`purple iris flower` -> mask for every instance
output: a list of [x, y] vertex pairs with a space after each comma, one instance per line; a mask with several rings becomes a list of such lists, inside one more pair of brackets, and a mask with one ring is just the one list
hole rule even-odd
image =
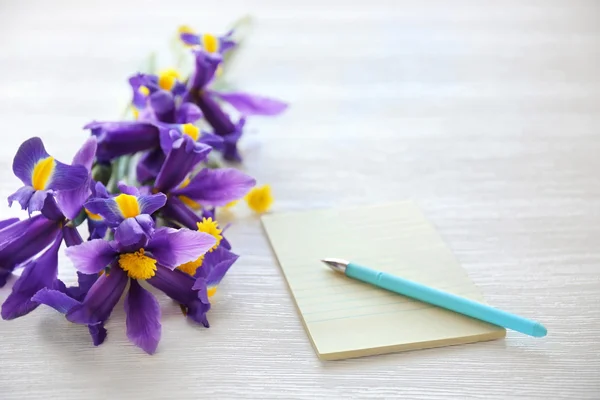
[[236, 149], [238, 140], [241, 136], [241, 129], [244, 123], [242, 119], [239, 123], [235, 124], [227, 113], [221, 107], [217, 101], [226, 102], [244, 116], [257, 115], [278, 115], [287, 108], [287, 104], [273, 99], [240, 92], [225, 93], [211, 90], [208, 87], [213, 80], [217, 69], [222, 61], [221, 55], [209, 53], [201, 50], [195, 50], [195, 70], [188, 83], [187, 91], [182, 101], [194, 103], [202, 110], [204, 117], [213, 128], [215, 133], [225, 139], [226, 146], [224, 157], [229, 160], [239, 161], [240, 157]]
[[138, 121], [145, 122], [188, 123], [194, 122], [202, 117], [202, 113], [196, 105], [192, 104], [182, 104], [176, 99], [185, 92], [185, 84], [179, 80], [179, 74], [172, 70], [167, 70], [158, 75], [140, 74], [135, 75], [128, 80], [130, 84], [133, 92], [132, 103]]
[[58, 161], [47, 153], [41, 139], [37, 137], [33, 137], [22, 144], [19, 148], [13, 162], [13, 172], [25, 185], [8, 197], [9, 207], [16, 200], [24, 210], [28, 210], [29, 214], [37, 211], [41, 211], [48, 193], [52, 193], [62, 190], [76, 190], [84, 185], [89, 174], [84, 166], [76, 165], [71, 166]]
[[196, 223], [202, 219], [184, 203], [194, 202], [200, 206], [222, 206], [234, 200], [242, 198], [256, 183], [255, 179], [235, 168], [212, 169], [204, 168], [192, 177], [188, 178], [198, 163], [204, 160], [211, 149], [210, 147], [194, 141], [186, 134], [172, 142], [172, 147], [161, 168], [154, 184], [154, 190], [167, 194], [167, 202], [161, 213], [169, 219], [191, 229], [196, 229]]
[[161, 124], [160, 135], [160, 145], [165, 155], [168, 154], [172, 147], [174, 141], [186, 135], [190, 137], [194, 141], [211, 147], [217, 150], [223, 150], [224, 139], [220, 136], [201, 130], [190, 122], [185, 124]]
[[[63, 234], [66, 240], [71, 237], [70, 232], [71, 228], [65, 225], [66, 219], [65, 214], [71, 218], [78, 213], [87, 197], [87, 193], [85, 185], [90, 179], [88, 170], [94, 157], [95, 147], [95, 139], [88, 139], [73, 159], [77, 173], [82, 170], [86, 175], [83, 180], [83, 186], [55, 192], [49, 190], [43, 191], [42, 204], [40, 208], [42, 213], [21, 221], [12, 219], [0, 222], [0, 287], [5, 285], [8, 277], [14, 269], [22, 265], [27, 266], [34, 262], [32, 260], [51, 244], [56, 241], [60, 242], [59, 237]], [[13, 288], [13, 292], [32, 287], [19, 282], [27, 278], [27, 274], [23, 274]], [[30, 139], [24, 143], [26, 149], [37, 148], [39, 153], [41, 141]], [[38, 272], [42, 270], [41, 265], [48, 265], [48, 262], [40, 262], [33, 271]], [[7, 310], [2, 316], [10, 314]], [[55, 201], [55, 194], [59, 204]], [[48, 255], [43, 261], [48, 259]]]
[[167, 154], [171, 151], [174, 142], [185, 136], [189, 136], [196, 143], [196, 147], [205, 149], [207, 151], [211, 150], [208, 146], [217, 150], [224, 150], [224, 141], [221, 137], [201, 130], [190, 123], [185, 124], [159, 124], [160, 136], [160, 149], [149, 151], [142, 155], [136, 167], [136, 173], [138, 181], [143, 183], [155, 179], [158, 175], [166, 159]]
[[137, 188], [120, 184], [119, 187], [122, 193], [114, 197], [100, 197], [92, 198], [85, 203], [85, 207], [88, 211], [101, 217], [106, 225], [110, 227], [115, 228], [127, 219], [138, 221], [141, 228], [145, 230], [144, 221], [140, 216], [151, 214], [163, 207], [166, 201], [166, 197], [163, 193], [151, 194], [141, 194]]
[[46, 304], [64, 313], [69, 321], [90, 326], [102, 325], [109, 317], [129, 281], [130, 287], [125, 301], [127, 336], [136, 345], [151, 354], [155, 352], [161, 335], [160, 310], [157, 300], [139, 284], [138, 280], [145, 280], [190, 309], [189, 317], [200, 323], [204, 323], [208, 300], [200, 290], [194, 288], [195, 279], [175, 269], [179, 265], [192, 261], [205, 254], [216, 242], [213, 236], [204, 233], [185, 229], [154, 228], [153, 219], [148, 215], [141, 215], [139, 219], [145, 222], [147, 230], [139, 230], [140, 224], [133, 218], [127, 218], [116, 228], [114, 241], [109, 242], [101, 239], [97, 239], [67, 248], [66, 252], [77, 270], [85, 274], [97, 274], [106, 270], [93, 284], [81, 302], [57, 290], [43, 290], [34, 295], [34, 301]]
[[234, 32], [232, 29], [224, 35], [218, 37], [214, 35], [206, 33], [204, 34], [197, 34], [192, 30], [184, 26], [180, 31], [179, 36], [184, 45], [191, 47], [199, 46], [206, 52], [223, 54], [237, 45], [232, 37]]

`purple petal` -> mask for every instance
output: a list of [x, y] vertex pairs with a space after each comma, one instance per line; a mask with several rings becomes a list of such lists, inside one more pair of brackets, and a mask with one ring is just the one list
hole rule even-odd
[[68, 312], [66, 316], [69, 321], [80, 324], [93, 325], [105, 322], [109, 317], [124, 290], [128, 280], [127, 275], [122, 269], [115, 264], [108, 274], [104, 274], [98, 278], [86, 296], [82, 304], [74, 307]]
[[258, 115], [269, 116], [277, 115], [285, 111], [288, 106], [286, 103], [274, 99], [240, 92], [234, 92], [226, 93], [211, 91], [210, 93], [215, 96], [228, 103], [238, 111], [246, 116]]
[[139, 196], [139, 189], [133, 186], [130, 186], [123, 182], [119, 182], [117, 186], [120, 192], [123, 193], [135, 196]]
[[12, 225], [0, 231], [0, 288], [6, 283], [6, 279], [8, 275], [16, 266], [29, 260], [38, 254], [54, 241], [60, 231], [60, 224], [54, 221], [50, 221], [41, 215], [37, 215], [31, 218]]
[[88, 182], [89, 172], [84, 166], [80, 165], [71, 166], [55, 160], [55, 164], [50, 181], [47, 186], [48, 189], [59, 190], [72, 190], [77, 189]]
[[[30, 257], [38, 253], [50, 244], [54, 239], [60, 227], [55, 221], [51, 221], [41, 215], [37, 215], [18, 222], [0, 230], [0, 266], [4, 266], [8, 263], [7, 258], [3, 258], [4, 252], [7, 248], [11, 248], [14, 256], [14, 250], [22, 250], [30, 244], [34, 249], [26, 253], [31, 253]], [[27, 261], [23, 259], [19, 262]]]
[[134, 93], [134, 105], [143, 107], [145, 105], [145, 101], [138, 103], [135, 102], [136, 97], [135, 96], [136, 94], [141, 95], [139, 99], [145, 100], [146, 96], [142, 94], [138, 89], [142, 86], [146, 86], [151, 93], [159, 89], [158, 82], [158, 77], [155, 75], [139, 73], [129, 78], [129, 82]]
[[32, 187], [28, 186], [24, 186], [20, 188], [14, 193], [8, 197], [8, 205], [10, 208], [15, 200], [20, 204], [22, 210], [26, 210], [33, 195], [35, 191]]
[[193, 230], [197, 230], [197, 222], [201, 222], [202, 219], [179, 199], [175, 196], [169, 196], [166, 205], [161, 211], [163, 217], [187, 228]]
[[119, 208], [117, 204], [113, 198], [94, 198], [87, 201], [84, 205], [86, 209], [90, 212], [94, 214], [98, 214], [104, 218], [106, 224], [111, 227], [115, 227], [119, 225], [119, 223], [123, 221], [123, 217]]
[[243, 132], [243, 128], [245, 124], [245, 119], [241, 118], [236, 125], [235, 130], [231, 133], [222, 136], [224, 140], [223, 151], [223, 156], [226, 160], [234, 162], [241, 162], [241, 156], [238, 151], [237, 144], [241, 137]]
[[110, 196], [105, 186], [100, 182], [96, 182], [94, 185], [92, 181], [91, 187], [92, 189], [92, 195], [95, 199], [96, 197], [100, 198], [109, 198]]
[[46, 200], [49, 194], [49, 192], [45, 190], [39, 190], [34, 192], [29, 202], [28, 208], [28, 212], [31, 216], [31, 213], [42, 210], [44, 206]]
[[[0, 230], [0, 248], [2, 248], [4, 243], [7, 243], [23, 235], [31, 226], [36, 224], [39, 220], [47, 220], [42, 216], [37, 214], [36, 216], [19, 221], [18, 219], [13, 223], [8, 224]], [[14, 219], [4, 220], [3, 222], [6, 222]]]
[[209, 323], [206, 316], [207, 312], [209, 311], [211, 306], [208, 297], [208, 293], [207, 286], [206, 282], [204, 278], [199, 278], [194, 281], [193, 290], [195, 290], [197, 295], [197, 300], [193, 302], [187, 304], [188, 308], [187, 312], [189, 318], [202, 325], [208, 328], [209, 327]]
[[154, 276], [147, 281], [149, 283], [163, 292], [168, 296], [188, 309], [188, 317], [196, 322], [208, 327], [208, 322], [206, 318], [206, 312], [211, 308], [206, 293], [206, 286], [200, 290], [192, 289], [199, 281], [186, 274], [178, 270], [171, 270], [157, 264], [157, 269]]
[[185, 33], [185, 32], [180, 34], [180, 38], [182, 42], [189, 46], [199, 45], [200, 43], [200, 38], [198, 35], [190, 33]]
[[207, 83], [212, 80], [216, 71], [222, 60], [221, 56], [217, 54], [210, 54], [201, 50], [197, 50], [193, 52], [195, 56], [195, 70], [190, 80], [190, 86], [189, 88], [190, 92], [197, 92], [205, 87]]
[[143, 214], [133, 218], [128, 218], [121, 223], [117, 228], [114, 236], [119, 252], [133, 252], [145, 247], [148, 243], [154, 231], [154, 227], [155, 225], [153, 219], [148, 214]]
[[232, 121], [229, 115], [223, 111], [220, 105], [205, 92], [200, 92], [190, 97], [190, 101], [193, 101], [202, 111], [205, 119], [212, 127], [215, 133], [220, 136], [228, 135], [236, 130], [236, 126]]
[[13, 161], [13, 173], [22, 181], [24, 185], [32, 186], [32, 182], [31, 182], [33, 171], [37, 162], [50, 156], [49, 155], [44, 148], [42, 140], [38, 137], [34, 137], [23, 142], [17, 151]]
[[174, 126], [168, 125], [161, 125], [160, 132], [160, 146], [164, 154], [167, 155], [171, 150], [174, 142], [180, 138], [184, 135]]
[[[141, 157], [136, 167], [136, 176], [138, 181], [142, 183], [152, 180], [156, 178], [165, 160], [165, 154], [162, 149], [156, 149], [147, 152]], [[161, 145], [162, 147], [162, 140]]]
[[206, 254], [202, 264], [202, 268], [198, 268], [198, 277], [205, 277], [207, 286], [212, 287], [218, 285], [229, 269], [237, 260], [239, 256], [220, 246], [212, 252]]
[[77, 286], [73, 286], [66, 288], [66, 293], [71, 297], [79, 301], [83, 300], [94, 283], [95, 283], [99, 276], [98, 274], [84, 274], [80, 272], [77, 272], [78, 280]]
[[195, 201], [203, 205], [223, 206], [232, 201], [243, 197], [256, 183], [255, 179], [234, 168], [210, 169], [205, 168], [194, 177], [186, 187], [173, 190], [172, 194], [186, 196]]
[[224, 146], [224, 138], [220, 136], [204, 131], [203, 130], [199, 139], [198, 138], [198, 143], [202, 143], [207, 145], [210, 146], [216, 150], [222, 151]]
[[61, 313], [64, 314], [68, 313], [72, 308], [80, 304], [80, 302], [64, 293], [60, 291], [46, 288], [44, 288], [36, 293], [31, 300], [35, 302], [49, 306]]
[[107, 241], [100, 239], [96, 239], [94, 240], [88, 241], [76, 246], [67, 247], [65, 251], [66, 254], [72, 262], [77, 270], [85, 274], [97, 274], [110, 264], [116, 258], [116, 252]]
[[104, 327], [104, 322], [103, 324], [102, 322], [94, 325], [88, 325], [89, 332], [92, 338], [92, 341], [94, 346], [98, 346], [104, 342], [107, 336], [107, 331]]
[[197, 164], [205, 159], [212, 149], [211, 147], [202, 144], [196, 143], [188, 135], [184, 135], [173, 142], [172, 147], [168, 154], [155, 183], [155, 188], [160, 191], [167, 193], [172, 189], [181, 183]]
[[[185, 82], [176, 81], [172, 89], [171, 88], [171, 93], [175, 96], [181, 96], [187, 91], [187, 87]], [[176, 115], [176, 121], [177, 119], [177, 113]]]
[[90, 185], [91, 177], [88, 177], [87, 182], [77, 189], [65, 191], [59, 191], [56, 196], [60, 208], [65, 217], [72, 220], [78, 216], [82, 209], [84, 204], [91, 194]]
[[[74, 307], [81, 307], [81, 302], [58, 290], [42, 289], [33, 296], [32, 301], [47, 305], [53, 308], [63, 314], [68, 314]], [[94, 345], [97, 346], [103, 343], [106, 337], [107, 333], [103, 323], [99, 323], [94, 325], [87, 325]]]
[[165, 267], [173, 269], [180, 265], [197, 259], [204, 254], [215, 245], [216, 241], [214, 237], [206, 233], [185, 229], [159, 228], [155, 232], [146, 249], [152, 253], [153, 257], [160, 264]]
[[64, 238], [65, 243], [68, 247], [78, 245], [84, 242], [76, 228], [66, 225], [65, 225], [62, 230], [62, 231]]
[[121, 156], [155, 148], [159, 146], [159, 131], [157, 127], [152, 124], [144, 122], [123, 121], [119, 122], [93, 122], [85, 126], [84, 129], [91, 129], [93, 135], [97, 137], [98, 143], [96, 157], [102, 161], [109, 161]]
[[171, 270], [162, 266], [158, 265], [154, 276], [147, 280], [148, 283], [162, 291], [168, 296], [179, 303], [185, 305], [196, 301], [197, 297], [197, 292], [192, 289], [196, 280], [188, 275], [178, 270]]
[[237, 45], [233, 40], [227, 40], [223, 38], [222, 37], [221, 44], [219, 47], [219, 52], [222, 54], [226, 53], [228, 51], [233, 48]]
[[90, 233], [88, 240], [97, 239], [101, 239], [105, 238], [108, 227], [103, 221], [95, 221], [91, 219], [88, 219], [88, 230]]
[[2, 305], [1, 315], [3, 319], [7, 320], [17, 318], [27, 314], [35, 309], [40, 303], [30, 300], [38, 291], [48, 287], [52, 287], [57, 277], [58, 267], [58, 253], [62, 240], [62, 236], [59, 236], [53, 245], [37, 259], [28, 263], [19, 279], [15, 282], [11, 293]]
[[19, 222], [19, 218], [11, 218], [4, 220], [0, 221], [0, 231], [7, 227], [16, 223]]
[[159, 90], [149, 96], [149, 103], [158, 121], [169, 123], [175, 123], [175, 103], [173, 95], [169, 92], [164, 90]]
[[6, 283], [8, 279], [12, 274], [11, 271], [13, 270], [8, 270], [1, 267], [0, 268], [0, 288], [4, 286]]
[[201, 216], [202, 219], [207, 218], [211, 218], [214, 220], [216, 219], [215, 216], [216, 209], [214, 208], [215, 207], [211, 208], [206, 207], [202, 209]]
[[189, 102], [187, 102], [180, 105], [176, 112], [176, 123], [182, 124], [189, 123], [193, 123], [202, 118], [203, 115], [202, 112], [198, 106]]
[[152, 214], [165, 205], [167, 198], [165, 194], [161, 193], [150, 195], [143, 195], [138, 197], [138, 202], [140, 209], [140, 214]]
[[[58, 221], [62, 222], [65, 217], [62, 212], [58, 206], [56, 201], [53, 195], [49, 192], [45, 192], [45, 197], [41, 211], [44, 216], [50, 220]], [[35, 194], [42, 192], [43, 191], [39, 191]], [[34, 197], [36, 196], [34, 193]]]
[[159, 304], [152, 294], [140, 286], [136, 279], [130, 281], [130, 288], [124, 304], [126, 315], [127, 336], [131, 342], [145, 351], [149, 354], [153, 354], [155, 352], [161, 337], [161, 329], [160, 318], [161, 314]]
[[72, 161], [72, 165], [81, 165], [85, 167], [89, 171], [91, 171], [96, 152], [97, 146], [97, 138], [94, 136], [92, 136], [86, 140], [78, 152], [77, 152]]

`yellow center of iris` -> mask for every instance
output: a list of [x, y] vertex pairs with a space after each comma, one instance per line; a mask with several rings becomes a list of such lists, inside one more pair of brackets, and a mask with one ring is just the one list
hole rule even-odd
[[55, 167], [55, 161], [53, 157], [49, 156], [49, 157], [39, 160], [36, 164], [33, 170], [32, 177], [32, 185], [33, 189], [38, 190], [42, 190], [46, 189], [51, 177]]
[[180, 265], [176, 268], [183, 272], [189, 275], [193, 276], [198, 268], [201, 267], [204, 259], [204, 254], [197, 259]]
[[131, 195], [127, 194], [120, 194], [114, 198], [114, 199], [123, 217], [126, 218], [136, 217], [136, 216], [140, 215], [140, 209], [138, 201], [136, 196]]
[[254, 211], [258, 213], [263, 213], [269, 210], [274, 200], [271, 193], [271, 189], [269, 185], [263, 185], [265, 186], [253, 188], [246, 196], [245, 199], [249, 207]]
[[145, 86], [141, 86], [138, 88], [138, 92], [145, 96], [148, 96], [150, 92], [150, 90]]
[[102, 221], [103, 219], [103, 217], [98, 214], [93, 213], [88, 210], [84, 208], [84, 210], [86, 214], [91, 220], [98, 221]]
[[212, 286], [207, 288], [207, 293], [208, 297], [212, 297], [216, 292], [217, 288], [216, 286]]
[[190, 26], [186, 25], [181, 25], [178, 29], [178, 33], [181, 34], [187, 33], [188, 34], [194, 34], [194, 31]]
[[145, 255], [144, 253], [144, 249], [140, 249], [139, 251], [132, 253], [121, 254], [118, 261], [121, 268], [127, 272], [128, 276], [134, 279], [149, 279], [155, 275], [157, 261], [152, 258]]
[[158, 83], [161, 88], [168, 91], [172, 90], [176, 82], [180, 78], [180, 74], [173, 68], [168, 69], [164, 70], [159, 74], [158, 79]]
[[192, 124], [191, 123], [187, 123], [182, 125], [182, 132], [190, 137], [195, 141], [197, 141], [200, 136], [200, 129]]
[[[210, 234], [216, 239], [216, 244], [207, 252], [211, 252], [218, 247], [222, 239], [221, 232], [222, 234], [222, 230], [218, 228], [218, 224], [217, 221], [213, 221], [212, 218], [203, 218], [202, 222], [197, 222], [198, 231]], [[201, 267], [204, 260], [204, 254], [197, 259], [180, 265], [176, 268], [187, 274], [193, 276], [198, 268]], [[216, 290], [216, 288], [209, 288], [208, 291], [210, 297]]]
[[216, 239], [216, 243], [212, 248], [207, 251], [210, 252], [216, 249], [219, 245], [222, 239], [222, 235], [221, 234], [223, 230], [219, 229], [217, 221], [213, 221], [210, 217], [208, 218], [203, 218], [202, 222], [198, 222], [197, 225], [198, 231], [206, 233], [212, 235]]
[[160, 75], [158, 79], [158, 83], [161, 88], [165, 90], [170, 91], [176, 83], [176, 79], [173, 77], [169, 75]]
[[138, 108], [132, 107], [132, 114], [134, 119], [137, 120], [139, 117], [139, 111], [136, 109]]
[[211, 53], [215, 53], [218, 51], [219, 47], [219, 41], [217, 37], [211, 34], [203, 34], [202, 37], [202, 46], [206, 52]]

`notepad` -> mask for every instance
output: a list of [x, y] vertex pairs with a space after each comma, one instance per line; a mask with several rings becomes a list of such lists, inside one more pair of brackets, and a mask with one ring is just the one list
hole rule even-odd
[[263, 224], [289, 287], [302, 321], [318, 357], [324, 360], [332, 360], [485, 341], [505, 337], [505, 329], [427, 304], [351, 279], [328, 268], [319, 261], [326, 257], [337, 257], [393, 274], [484, 303], [483, 297], [432, 225], [413, 202], [402, 202], [389, 205], [270, 214], [262, 217]]

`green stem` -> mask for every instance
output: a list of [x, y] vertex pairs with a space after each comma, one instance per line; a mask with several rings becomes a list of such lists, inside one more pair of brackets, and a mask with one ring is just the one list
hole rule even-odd
[[121, 181], [129, 182], [129, 174], [128, 174], [131, 156], [127, 155], [119, 158], [114, 162], [113, 167], [113, 174], [109, 182], [108, 187], [108, 191], [112, 193], [118, 193], [118, 183]]

